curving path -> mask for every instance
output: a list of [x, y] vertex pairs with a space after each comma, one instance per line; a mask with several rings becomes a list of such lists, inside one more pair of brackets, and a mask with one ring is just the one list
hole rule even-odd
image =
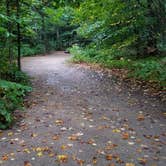
[[116, 77], [100, 71], [95, 71], [89, 68], [82, 67], [79, 65], [73, 65], [66, 62], [70, 56], [61, 52], [57, 52], [46, 56], [36, 57], [28, 57], [22, 59], [23, 69], [26, 72], [32, 77], [33, 91], [27, 99], [27, 106], [25, 112], [17, 113], [17, 122], [12, 129], [5, 131], [0, 131], [0, 165], [5, 166], [58, 166], [62, 165], [67, 166], [138, 166], [144, 165], [151, 166], [165, 166], [166, 160], [166, 136], [165, 105], [158, 98], [147, 96], [143, 88], [132, 88], [116, 78]]

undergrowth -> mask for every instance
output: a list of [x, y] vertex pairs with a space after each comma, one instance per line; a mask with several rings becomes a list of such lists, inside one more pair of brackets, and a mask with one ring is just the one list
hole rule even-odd
[[0, 73], [0, 110], [0, 129], [5, 129], [12, 125], [13, 119], [13, 112], [17, 109], [22, 109], [23, 105], [23, 99], [27, 91], [28, 92], [31, 90], [29, 78], [24, 72], [20, 71], [18, 71], [17, 67], [14, 65], [8, 67], [8, 70]]
[[7, 81], [1, 80], [0, 81], [0, 129], [5, 129], [9, 127], [13, 121], [13, 114], [14, 110], [18, 109], [22, 109], [23, 105], [23, 98], [27, 92], [31, 91], [31, 88], [27, 86], [24, 86], [20, 84]]
[[113, 68], [127, 69], [130, 71], [128, 76], [130, 77], [134, 77], [134, 78], [147, 81], [154, 82], [158, 84], [163, 88], [165, 88], [166, 86], [166, 57], [155, 57], [157, 56], [144, 58], [139, 58], [135, 56], [131, 56], [131, 52], [129, 56], [118, 56], [121, 54], [116, 55], [110, 53], [110, 50], [97, 50], [94, 48], [81, 48], [76, 45], [73, 46], [73, 47], [69, 49], [70, 53], [73, 55], [72, 60], [74, 62], [79, 63], [83, 62], [90, 63], [96, 63], [108, 68], [112, 69]]

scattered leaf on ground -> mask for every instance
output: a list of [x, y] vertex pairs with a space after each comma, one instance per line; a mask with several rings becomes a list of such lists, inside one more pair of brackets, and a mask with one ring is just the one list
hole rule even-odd
[[126, 163], [125, 166], [135, 166], [135, 164], [133, 163]]
[[139, 121], [143, 121], [145, 118], [143, 114], [139, 114], [137, 117], [138, 122]]
[[32, 166], [32, 164], [28, 161], [24, 161], [24, 166]]
[[57, 157], [58, 161], [62, 163], [66, 163], [68, 160], [68, 155], [58, 155]]
[[9, 158], [7, 154], [6, 154], [2, 156], [2, 160], [7, 161]]
[[129, 133], [125, 132], [127, 133], [123, 133], [122, 135], [122, 139], [126, 139], [124, 140], [129, 139]]
[[106, 156], [106, 160], [112, 160], [113, 157], [112, 154], [107, 154]]

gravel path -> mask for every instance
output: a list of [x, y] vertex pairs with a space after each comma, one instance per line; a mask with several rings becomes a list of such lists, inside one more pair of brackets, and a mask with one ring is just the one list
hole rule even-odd
[[98, 71], [65, 62], [71, 57], [63, 52], [57, 52], [46, 56], [22, 58], [23, 68], [32, 78], [33, 91], [28, 98], [28, 105], [24, 112], [17, 114], [17, 121], [11, 130], [4, 131], [0, 131], [0, 165], [5, 166], [58, 166], [62, 165], [67, 166], [138, 166], [144, 165], [149, 166], [166, 166], [166, 123], [165, 119], [166, 115], [164, 102], [154, 97], [146, 95], [142, 88], [134, 88], [127, 86], [121, 81], [114, 76]]

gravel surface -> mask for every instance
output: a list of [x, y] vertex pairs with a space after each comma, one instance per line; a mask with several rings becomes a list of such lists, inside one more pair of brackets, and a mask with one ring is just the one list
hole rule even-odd
[[28, 57], [22, 59], [23, 70], [29, 74], [32, 78], [33, 91], [28, 97], [25, 111], [21, 113], [16, 112], [17, 120], [13, 127], [6, 131], [0, 131], [0, 165], [5, 166], [58, 166], [62, 165], [67, 166], [138, 166], [144, 165], [149, 166], [165, 166], [166, 160], [166, 121], [165, 104], [156, 97], [147, 95], [143, 88], [134, 88], [130, 85], [126, 86], [123, 82], [113, 75], [107, 74], [99, 70], [95, 70], [77, 65], [71, 64], [67, 62], [71, 55], [60, 52], [56, 52], [46, 56]]

